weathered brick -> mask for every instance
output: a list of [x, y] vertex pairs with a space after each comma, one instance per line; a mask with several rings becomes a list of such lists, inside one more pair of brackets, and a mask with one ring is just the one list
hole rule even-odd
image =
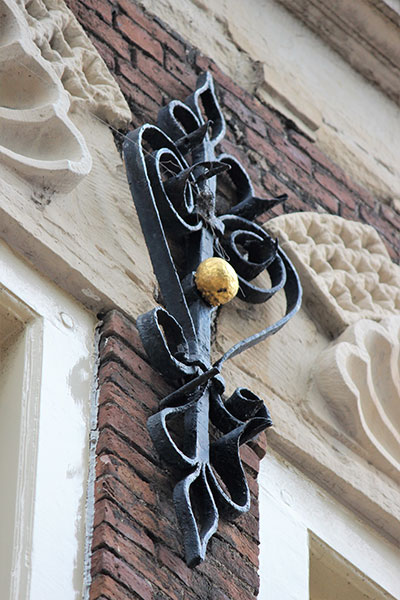
[[130, 444], [121, 439], [113, 429], [107, 428], [103, 428], [100, 432], [97, 447], [97, 453], [98, 455], [110, 453], [121, 458], [123, 461], [132, 466], [139, 475], [148, 480], [154, 477], [154, 471], [155, 467], [153, 462], [152, 462], [141, 454]]
[[213, 556], [239, 579], [243, 580], [248, 586], [254, 589], [257, 589], [259, 584], [258, 574], [253, 565], [242, 557], [230, 546], [223, 541], [216, 537], [213, 540], [212, 550]]
[[183, 55], [185, 48], [184, 44], [175, 37], [166, 27], [159, 24], [156, 21], [152, 16], [146, 14], [131, 0], [118, 0], [119, 7], [134, 21], [144, 29], [155, 39], [179, 56]]
[[182, 560], [163, 545], [159, 545], [157, 551], [158, 558], [161, 563], [165, 565], [168, 569], [179, 577], [186, 585], [190, 586], [192, 579], [192, 574], [193, 572]]
[[155, 39], [144, 29], [136, 24], [128, 17], [124, 15], [118, 15], [116, 18], [116, 24], [120, 32], [131, 42], [140, 48], [140, 50], [149, 54], [155, 58], [159, 63], [163, 64], [164, 53], [161, 44]]
[[185, 59], [182, 59], [167, 51], [165, 55], [165, 66], [168, 72], [173, 75], [191, 89], [195, 89], [196, 86], [197, 76], [193, 71], [192, 67], [187, 63]]
[[[198, 572], [206, 576], [213, 583], [213, 588], [217, 589], [228, 596], [228, 598], [244, 600], [255, 600], [258, 589], [249, 589], [249, 586], [242, 584], [239, 579], [229, 569], [231, 563], [221, 565], [215, 561], [205, 561], [198, 566]], [[210, 546], [213, 546], [214, 541], [213, 539]]]
[[151, 485], [142, 479], [133, 469], [133, 468], [127, 465], [114, 455], [103, 453], [98, 457], [96, 468], [96, 478], [99, 479], [102, 477], [114, 477], [135, 494], [139, 498], [152, 506], [156, 504], [156, 496]]
[[267, 125], [267, 132], [270, 133], [271, 129], [281, 134], [285, 135], [286, 133], [285, 119], [272, 109], [261, 103], [258, 99], [251, 96], [249, 100], [243, 100], [247, 105], [255, 110], [260, 117]]
[[285, 204], [285, 208], [287, 212], [302, 212], [309, 211], [310, 207], [310, 204], [304, 200], [303, 200], [301, 195], [295, 195], [288, 199]]
[[345, 205], [339, 205], [339, 215], [344, 218], [351, 220], [358, 220], [358, 206], [354, 207], [354, 209], [352, 209]]
[[109, 25], [103, 21], [91, 10], [84, 20], [84, 24], [89, 31], [93, 32], [93, 34], [101, 39], [106, 44], [110, 46], [121, 56], [127, 59], [130, 59], [130, 53], [129, 44], [123, 39], [121, 35], [117, 32]]
[[[264, 188], [268, 191], [268, 196], [275, 197], [283, 194], [287, 194], [288, 198], [281, 207], [283, 208], [283, 212], [288, 212], [290, 207], [294, 206], [298, 202], [300, 198], [299, 193], [297, 193], [291, 189], [285, 184], [278, 179], [272, 172], [268, 172], [263, 179], [263, 184]], [[308, 206], [307, 210], [310, 210], [312, 207]], [[266, 216], [268, 219], [268, 212]]]
[[136, 327], [134, 323], [119, 311], [115, 310], [110, 310], [103, 318], [103, 322], [101, 326], [101, 336], [110, 336], [115, 335], [120, 336], [123, 340], [129, 344], [142, 356], [146, 356], [146, 354]]
[[218, 535], [221, 537], [242, 555], [252, 562], [255, 567], [258, 568], [259, 547], [258, 542], [251, 538], [246, 533], [238, 531], [236, 524], [232, 524], [223, 520], [219, 522]]
[[[133, 517], [135, 511], [141, 507], [143, 514], [145, 505], [141, 502], [138, 496], [128, 489], [120, 482], [116, 478], [110, 477], [100, 477], [102, 478], [97, 478], [95, 486], [95, 496], [96, 502], [106, 499], [116, 503], [119, 507], [129, 513]], [[153, 509], [148, 509], [146, 506], [146, 511], [150, 511], [149, 515]], [[151, 523], [154, 525], [156, 521], [151, 519]]]
[[308, 192], [313, 182], [313, 177], [311, 176], [280, 152], [278, 152], [278, 161], [274, 169], [281, 179], [294, 186]]
[[99, 397], [99, 406], [107, 404], [115, 404], [124, 411], [137, 422], [144, 427], [146, 427], [148, 418], [152, 413], [151, 409], [145, 408], [143, 404], [133, 399], [111, 381], [108, 381], [101, 386]]
[[101, 16], [103, 20], [110, 24], [112, 23], [112, 6], [109, 2], [94, 0], [82, 0], [82, 3], [93, 11], [94, 10]]
[[121, 364], [115, 361], [110, 361], [101, 366], [99, 373], [99, 383], [102, 384], [109, 381], [120, 387], [126, 394], [132, 398], [132, 401], [138, 401], [147, 406], [154, 413], [158, 408], [158, 397], [150, 387], [135, 376]]
[[119, 69], [122, 75], [145, 95], [152, 99], [156, 103], [161, 105], [162, 99], [162, 94], [158, 87], [146, 77], [128, 61], [120, 60], [119, 63]]
[[244, 531], [257, 542], [259, 539], [259, 527], [258, 520], [249, 512], [240, 516], [237, 522], [237, 526], [240, 531]]
[[198, 71], [202, 72], [209, 71], [213, 76], [215, 82], [216, 82], [219, 89], [223, 88], [228, 91], [232, 94], [238, 96], [243, 95], [243, 90], [228, 76], [221, 70], [211, 58], [207, 57], [203, 54], [200, 51], [196, 50], [195, 61]]
[[285, 214], [285, 211], [282, 205], [277, 205], [271, 209], [265, 217], [264, 222], [270, 218], [272, 218]]
[[256, 518], [257, 522], [259, 521], [259, 510], [258, 495], [259, 491], [257, 481], [255, 480], [251, 480], [250, 478], [250, 481], [255, 481], [253, 482], [257, 485], [254, 486], [254, 491], [252, 490], [251, 496], [250, 511], [249, 511], [251, 515]]
[[137, 378], [143, 381], [157, 393], [161, 395], [167, 395], [173, 390], [165, 381], [163, 377], [153, 369], [135, 352], [131, 348], [118, 338], [114, 336], [102, 337], [100, 348], [100, 359], [102, 363], [111, 360], [117, 360], [122, 364]]
[[340, 200], [324, 187], [316, 182], [317, 181], [312, 181], [308, 189], [309, 194], [313, 197], [317, 205], [321, 205], [322, 207], [326, 209], [333, 214], [338, 214], [340, 204]]
[[268, 429], [262, 432], [251, 441], [249, 443], [249, 447], [252, 448], [259, 458], [261, 460], [265, 456], [267, 449], [267, 441]]
[[261, 137], [266, 136], [266, 124], [257, 114], [253, 112], [236, 96], [226, 91], [223, 95], [223, 104], [233, 111], [236, 117], [240, 119], [244, 124], [258, 133]]
[[204, 573], [200, 572], [196, 569], [193, 574], [193, 580], [192, 589], [197, 591], [197, 595], [193, 596], [195, 600], [203, 600], [205, 597], [208, 600], [232, 600], [233, 596], [227, 596], [225, 593], [217, 583], [214, 585], [211, 579], [207, 577]]
[[315, 178], [323, 187], [329, 191], [339, 199], [341, 203], [346, 204], [350, 209], [354, 209], [356, 205], [356, 200], [352, 193], [343, 185], [338, 182], [332, 177], [319, 171], [315, 171]]
[[111, 577], [131, 591], [135, 593], [143, 600], [153, 600], [153, 589], [150, 583], [145, 579], [139, 575], [123, 561], [114, 555], [109, 551], [105, 549], [99, 549], [92, 554], [92, 573], [95, 575], [102, 573]]
[[325, 169], [332, 173], [332, 174], [336, 179], [341, 180], [345, 175], [342, 169], [336, 165], [317, 147], [315, 143], [311, 141], [304, 135], [294, 130], [289, 130], [289, 139], [300, 148], [309, 155], [312, 160], [320, 165]]
[[106, 548], [112, 551], [112, 553], [129, 563], [129, 555], [133, 552], [135, 552], [135, 543], [117, 532], [106, 523], [102, 523], [97, 527], [95, 529], [93, 535], [92, 550], [95, 551], [99, 548]]
[[371, 208], [373, 208], [377, 205], [378, 201], [376, 197], [371, 193], [348, 177], [344, 181], [351, 191], [355, 193], [356, 195], [360, 197], [361, 201], [366, 204]]
[[129, 490], [123, 486], [120, 482], [113, 478], [105, 478], [103, 477], [95, 483], [95, 498], [96, 502], [95, 507], [102, 506], [104, 502], [115, 505], [120, 512], [124, 512], [128, 514], [130, 519], [147, 533], [151, 533], [154, 539], [167, 545], [175, 552], [179, 553], [182, 552], [182, 542], [176, 519], [172, 521], [167, 518], [168, 515], [163, 512], [163, 508], [160, 504], [160, 510], [156, 513], [153, 507], [148, 506], [141, 501]]
[[253, 477], [252, 472], [251, 470], [250, 470], [246, 467], [245, 469], [246, 477], [249, 489], [251, 493], [252, 497], [258, 498], [258, 488], [257, 475], [256, 473]]
[[364, 221], [374, 226], [381, 235], [388, 248], [392, 247], [395, 253], [395, 260], [398, 261], [400, 256], [399, 232], [394, 230], [382, 216], [364, 206], [360, 206], [360, 214]]
[[246, 137], [249, 147], [259, 154], [263, 158], [264, 158], [270, 166], [275, 166], [279, 163], [280, 159], [278, 154], [272, 145], [268, 140], [266, 136], [264, 137], [260, 135], [254, 131], [250, 128], [246, 128]]
[[354, 181], [344, 172], [342, 168], [337, 165], [331, 160], [312, 142], [303, 135], [297, 132], [291, 131], [290, 134], [290, 140], [292, 141], [309, 155], [311, 159], [333, 175], [333, 177], [342, 183], [351, 191], [355, 193], [362, 201], [372, 208], [376, 205], [376, 200], [372, 194]]
[[146, 455], [151, 456], [155, 456], [150, 438], [146, 428], [137, 423], [126, 413], [117, 406], [111, 404], [107, 404], [100, 407], [99, 411], [98, 422], [99, 428], [100, 430], [106, 427], [111, 427], [132, 443], [138, 449]]
[[92, 582], [90, 592], [90, 600], [137, 600], [138, 596], [132, 592], [129, 591], [116, 582], [110, 575], [99, 574], [94, 576]]
[[175, 98], [183, 100], [191, 93], [190, 88], [186, 86], [172, 75], [167, 72], [163, 67], [150, 57], [138, 52], [137, 57], [137, 66], [142, 72], [145, 75], [154, 82], [167, 94], [170, 99]]
[[95, 527], [92, 545], [94, 549], [103, 545], [100, 526], [105, 523], [111, 526], [112, 528], [134, 544], [140, 546], [150, 554], [154, 554], [155, 550], [154, 544], [150, 537], [145, 533], [143, 529], [133, 522], [131, 518], [125, 513], [119, 510], [117, 506], [108, 500], [101, 500], [96, 505], [95, 519], [94, 526]]
[[[384, 204], [382, 204], [381, 207], [381, 213], [384, 218], [385, 219], [395, 228], [400, 231], [400, 214], [395, 211], [392, 207]], [[400, 232], [399, 234], [399, 245], [400, 243]]]
[[120, 88], [128, 102], [131, 106], [134, 105], [132, 109], [132, 123], [135, 127], [139, 126], [145, 122], [152, 122], [156, 120], [159, 108], [159, 104], [152, 99], [138, 88], [134, 88], [130, 82], [122, 75], [117, 77]]
[[398, 244], [395, 246], [390, 245], [392, 244], [388, 244], [387, 247], [388, 252], [390, 257], [393, 262], [398, 263], [400, 262], [400, 255], [399, 251]]
[[309, 156], [298, 148], [286, 140], [281, 134], [272, 130], [269, 132], [269, 136], [275, 148], [284, 154], [293, 162], [305, 171], [310, 175], [312, 174], [313, 170], [313, 165], [311, 160]]
[[169, 594], [169, 597], [179, 600], [181, 595], [176, 574], [165, 569], [154, 568], [154, 564], [153, 557], [116, 532], [108, 525], [104, 523], [95, 529], [93, 539], [94, 543], [93, 547], [95, 552], [97, 547], [101, 546], [109, 550], [112, 554], [121, 559], [136, 571], [147, 579], [152, 584], [154, 591], [157, 587]]

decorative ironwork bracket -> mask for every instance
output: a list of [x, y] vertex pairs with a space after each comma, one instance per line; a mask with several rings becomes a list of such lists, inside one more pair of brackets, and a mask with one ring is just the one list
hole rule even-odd
[[[231, 519], [250, 510], [250, 495], [238, 448], [273, 423], [262, 400], [248, 389], [239, 388], [227, 399], [223, 399], [225, 384], [220, 372], [224, 362], [277, 332], [299, 309], [302, 295], [301, 286], [294, 267], [275, 241], [253, 219], [287, 198], [283, 195], [269, 200], [255, 197], [249, 176], [237, 159], [227, 153], [216, 156], [215, 148], [225, 135], [225, 122], [214, 91], [212, 76], [206, 72], [199, 77], [196, 91], [183, 102], [174, 100], [159, 111], [157, 126], [146, 124], [130, 133], [123, 147], [129, 183], [164, 304], [137, 318], [137, 327], [150, 361], [177, 389], [161, 401], [159, 412], [148, 419], [148, 429], [159, 454], [177, 470], [180, 478], [174, 490], [174, 501], [178, 520], [183, 533], [187, 565], [194, 567], [204, 559], [208, 541], [217, 529], [219, 513]], [[210, 359], [212, 321], [218, 304], [225, 302], [238, 291], [239, 298], [247, 302], [262, 303], [281, 289], [286, 297], [286, 313], [278, 322], [237, 343], [212, 366]], [[238, 198], [226, 214], [217, 214], [218, 176], [225, 170]], [[266, 269], [272, 286], [266, 289], [250, 282]], [[210, 436], [209, 423], [214, 426]]]

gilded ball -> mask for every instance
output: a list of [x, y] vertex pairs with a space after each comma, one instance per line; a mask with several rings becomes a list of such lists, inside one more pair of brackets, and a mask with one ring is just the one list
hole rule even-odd
[[212, 306], [216, 306], [227, 303], [235, 297], [239, 289], [239, 284], [237, 275], [234, 269], [228, 262], [221, 258], [215, 257], [207, 259], [200, 263], [195, 273], [195, 283], [204, 300]]

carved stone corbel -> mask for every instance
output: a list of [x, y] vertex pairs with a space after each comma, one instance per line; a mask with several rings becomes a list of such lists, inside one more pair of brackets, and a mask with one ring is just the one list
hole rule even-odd
[[330, 346], [321, 354], [315, 368], [314, 376], [317, 387], [329, 404], [329, 408], [336, 416], [348, 435], [358, 443], [365, 451], [369, 461], [396, 479], [400, 479], [400, 315], [394, 315], [377, 323], [367, 319], [363, 319], [352, 325]]
[[19, 175], [49, 191], [68, 191], [75, 187], [83, 177], [90, 172], [92, 160], [83, 137], [68, 116], [69, 99], [54, 69], [41, 55], [32, 39], [30, 30], [22, 11], [12, 0], [0, 0], [1, 25], [0, 30], [0, 162], [16, 170]]

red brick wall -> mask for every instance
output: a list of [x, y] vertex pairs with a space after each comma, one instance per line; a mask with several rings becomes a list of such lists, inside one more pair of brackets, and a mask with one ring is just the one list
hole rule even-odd
[[[244, 454], [253, 500], [251, 512], [232, 526], [221, 521], [218, 532], [211, 541], [206, 562], [192, 571], [183, 562], [183, 546], [172, 504], [173, 480], [155, 452], [146, 429], [146, 419], [157, 410], [158, 400], [168, 392], [162, 378], [149, 367], [133, 323], [118, 313], [113, 312], [106, 316], [101, 333], [99, 432], [93, 546], [91, 600], [161, 599], [244, 600], [256, 597], [258, 588], [257, 564], [258, 556], [257, 476], [259, 457], [263, 456], [265, 438], [252, 448], [245, 448]], [[222, 109], [227, 121], [227, 135], [221, 149], [237, 156], [249, 172], [258, 195], [266, 197], [287, 192], [289, 201], [273, 210], [274, 215], [284, 212], [322, 210], [374, 225], [383, 238], [393, 259], [400, 259], [399, 243], [400, 215], [355, 183], [285, 119], [263, 105], [225, 76], [214, 62], [204, 56], [157, 20], [141, 11], [132, 0], [66, 0], [86, 30], [118, 82], [132, 110], [132, 128], [155, 121], [159, 107], [174, 98], [183, 99], [193, 91], [198, 73], [207, 69], [213, 73]]]
[[186, 566], [183, 556], [183, 544], [173, 507], [172, 495], [174, 479], [155, 451], [146, 428], [147, 417], [157, 411], [158, 401], [170, 391], [159, 374], [153, 371], [146, 361], [146, 356], [133, 323], [117, 311], [106, 314], [101, 331], [100, 343], [98, 440], [95, 492], [95, 517], [93, 541], [91, 600], [124, 600], [138, 598], [145, 600], [248, 600], [257, 598], [258, 586], [258, 535], [257, 478], [259, 462], [265, 451], [265, 435], [261, 434], [257, 443], [243, 447], [241, 454], [247, 475], [252, 497], [251, 511], [232, 525], [221, 519], [219, 529], [210, 542], [206, 561], [193, 570]]

